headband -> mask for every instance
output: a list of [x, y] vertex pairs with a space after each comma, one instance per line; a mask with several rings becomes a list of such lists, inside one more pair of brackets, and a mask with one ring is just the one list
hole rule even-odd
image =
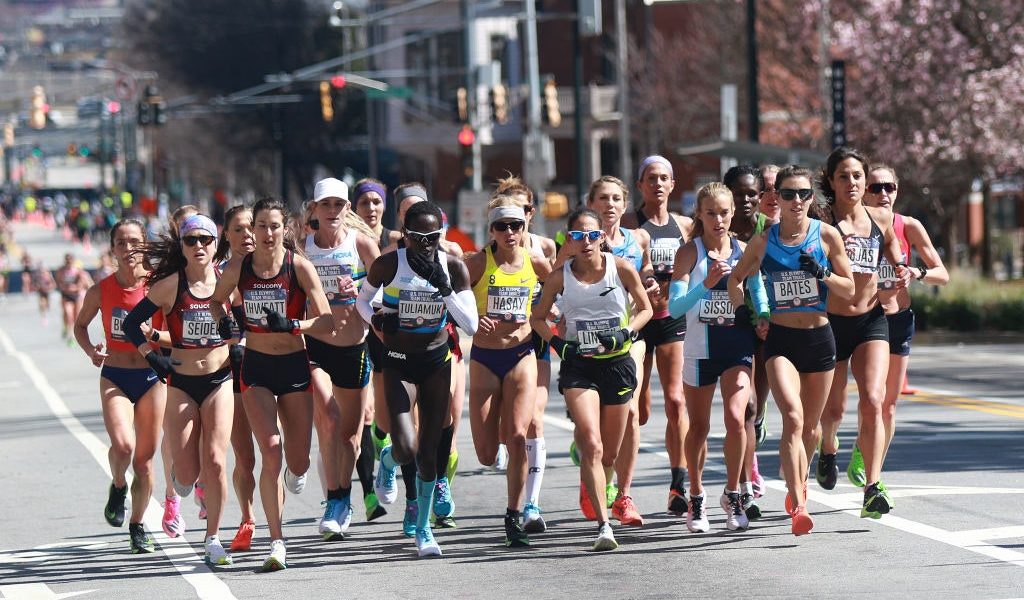
[[375, 182], [365, 182], [359, 184], [355, 187], [354, 194], [356, 200], [364, 194], [368, 192], [377, 192], [386, 205], [386, 192], [383, 186]]
[[183, 238], [189, 233], [196, 231], [204, 231], [214, 237], [218, 236], [217, 227], [209, 217], [200, 214], [196, 214], [190, 216], [184, 220], [179, 228], [179, 237]]
[[637, 177], [637, 181], [641, 181], [647, 168], [653, 164], [657, 163], [666, 166], [672, 179], [674, 179], [674, 172], [671, 163], [665, 157], [658, 155], [653, 155], [645, 158], [641, 163], [638, 169]]
[[526, 222], [525, 212], [521, 206], [505, 205], [507, 206], [499, 206], [494, 208], [489, 211], [489, 223], [492, 224], [497, 221], [504, 219], [508, 219]]
[[396, 191], [395, 194], [396, 202], [400, 202], [408, 197], [414, 196], [423, 198], [425, 200], [429, 199], [427, 192], [422, 186], [416, 185], [412, 185]]

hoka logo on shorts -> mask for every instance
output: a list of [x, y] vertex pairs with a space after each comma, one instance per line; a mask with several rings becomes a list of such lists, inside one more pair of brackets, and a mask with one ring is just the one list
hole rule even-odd
[[388, 352], [388, 356], [395, 359], [402, 360], [407, 360], [407, 355], [403, 353], [398, 352], [389, 350]]

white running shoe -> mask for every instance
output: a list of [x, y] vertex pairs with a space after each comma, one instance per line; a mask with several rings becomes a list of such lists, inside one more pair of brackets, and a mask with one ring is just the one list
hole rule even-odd
[[284, 474], [284, 482], [286, 489], [293, 494], [297, 495], [303, 493], [306, 483], [306, 473], [299, 475], [293, 474], [286, 466]]
[[345, 502], [339, 499], [329, 499], [324, 502], [326, 506], [324, 514], [320, 521], [318, 529], [324, 541], [336, 539], [344, 540], [344, 535], [341, 523], [341, 518], [342, 512]]
[[218, 537], [214, 535], [207, 538], [205, 544], [205, 553], [204, 560], [208, 565], [221, 566], [233, 565], [233, 558], [227, 553]]
[[703, 493], [699, 495], [691, 495], [686, 520], [686, 525], [689, 531], [695, 533], [705, 533], [709, 531], [710, 527], [704, 504], [705, 497]]
[[509, 456], [507, 448], [505, 444], [499, 444], [495, 462], [493, 466], [493, 469], [499, 472], [504, 472], [507, 470], [509, 461]]
[[434, 556], [442, 556], [442, 551], [432, 534], [429, 526], [423, 529], [416, 528], [416, 536], [417, 552], [419, 557]]
[[374, 483], [374, 490], [380, 504], [387, 505], [394, 503], [397, 497], [396, 472], [397, 468], [389, 469], [385, 467], [383, 458], [390, 455], [392, 448], [390, 445], [381, 450], [381, 455], [382, 459], [378, 465], [378, 469]]
[[740, 529], [747, 529], [749, 526], [749, 521], [743, 509], [739, 492], [724, 492], [720, 498], [720, 504], [726, 515], [726, 525], [729, 530], [734, 531]]
[[605, 522], [599, 526], [599, 531], [598, 536], [593, 546], [593, 551], [597, 552], [614, 550], [619, 546], [615, 538], [610, 523]]
[[271, 552], [263, 564], [263, 571], [267, 572], [287, 569], [286, 556], [286, 548], [284, 540], [280, 539], [271, 541]]

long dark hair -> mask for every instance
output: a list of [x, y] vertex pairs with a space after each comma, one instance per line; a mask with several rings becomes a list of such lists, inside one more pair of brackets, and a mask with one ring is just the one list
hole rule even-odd
[[[570, 213], [567, 218], [567, 231], [572, 229], [574, 224], [578, 223], [581, 218], [588, 217], [594, 219], [598, 224], [600, 229], [602, 221], [597, 212], [585, 206], [579, 206]], [[599, 248], [603, 252], [611, 252], [611, 248], [606, 237]]]
[[121, 228], [127, 226], [136, 226], [145, 235], [146, 228], [140, 220], [133, 218], [126, 218], [120, 220], [111, 228], [109, 236], [110, 240], [109, 241], [111, 249], [113, 249], [116, 235]]
[[297, 247], [295, 242], [294, 233], [288, 226], [290, 214], [284, 204], [278, 199], [271, 197], [267, 197], [261, 199], [256, 202], [252, 209], [254, 223], [258, 213], [265, 211], [278, 211], [281, 213], [285, 227], [283, 244], [286, 249], [295, 253]]
[[218, 263], [227, 258], [230, 251], [230, 246], [226, 235], [231, 223], [235, 216], [244, 211], [251, 210], [247, 206], [242, 204], [233, 206], [227, 210], [224, 216], [224, 224], [218, 242], [217, 250], [212, 261]]
[[846, 159], [851, 158], [856, 160], [861, 163], [866, 178], [871, 169], [870, 164], [865, 155], [856, 149], [846, 146], [841, 146], [832, 151], [828, 158], [824, 167], [819, 175], [818, 184], [819, 188], [826, 199], [827, 203], [831, 205], [835, 202], [835, 191], [832, 187], [830, 179], [835, 173], [839, 163]]
[[144, 263], [149, 270], [147, 277], [147, 285], [151, 285], [156, 282], [171, 275], [181, 272], [187, 264], [187, 260], [181, 248], [181, 242], [176, 229], [171, 229], [169, 234], [162, 234], [155, 240], [144, 244], [141, 251]]

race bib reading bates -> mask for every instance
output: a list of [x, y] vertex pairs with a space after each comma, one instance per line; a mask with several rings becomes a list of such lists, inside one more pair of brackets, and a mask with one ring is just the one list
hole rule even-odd
[[780, 309], [787, 309], [813, 305], [819, 302], [818, 281], [805, 271], [780, 271], [772, 274], [772, 282], [775, 299], [775, 308]]
[[316, 265], [316, 269], [324, 291], [329, 303], [333, 305], [344, 304], [352, 304], [355, 300], [355, 296], [341, 295], [338, 278], [347, 276], [351, 278], [351, 265]]
[[111, 325], [110, 329], [111, 333], [111, 339], [115, 341], [128, 341], [123, 330], [123, 322], [129, 312], [122, 307], [114, 307], [111, 312]]
[[434, 299], [434, 292], [419, 290], [400, 290], [398, 306], [399, 327], [405, 329], [430, 328], [439, 329], [444, 312], [444, 302]]
[[525, 287], [513, 286], [488, 286], [486, 315], [491, 318], [506, 322], [520, 324], [527, 321], [526, 311], [530, 289]]
[[576, 322], [577, 332], [577, 338], [580, 354], [584, 356], [591, 356], [603, 353], [605, 349], [598, 339], [599, 334], [604, 333], [610, 333], [619, 329], [619, 319], [615, 318], [605, 318], [607, 319], [584, 320], [580, 320]]
[[675, 254], [680, 245], [680, 240], [677, 238], [658, 238], [651, 241], [650, 253], [652, 265], [656, 275], [671, 275], [673, 271], [674, 260]]
[[287, 317], [286, 303], [287, 299], [287, 291], [280, 287], [264, 289], [250, 289], [243, 291], [243, 305], [246, 316], [246, 322], [252, 326], [261, 327], [267, 327], [266, 307]]
[[848, 236], [844, 241], [847, 254], [850, 262], [852, 271], [856, 273], [873, 273], [876, 271], [880, 254], [879, 241], [877, 238], [870, 237]]
[[217, 330], [217, 326], [208, 310], [184, 310], [182, 314], [182, 336], [181, 345], [187, 347], [205, 347], [220, 343], [221, 339]]
[[734, 311], [727, 290], [719, 290], [713, 289], [708, 291], [700, 301], [698, 317], [700, 323], [717, 326], [732, 326], [734, 323]]
[[[888, 260], [883, 257], [879, 269], [878, 290], [893, 290], [897, 288], [899, 280], [896, 274], [894, 266], [889, 263]], [[901, 259], [906, 260], [905, 256]]]

